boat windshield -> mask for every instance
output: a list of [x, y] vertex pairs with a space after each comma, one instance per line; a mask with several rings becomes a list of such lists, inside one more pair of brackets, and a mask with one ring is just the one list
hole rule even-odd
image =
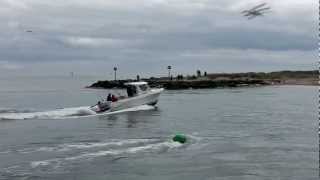
[[141, 90], [142, 91], [147, 91], [148, 90], [148, 86], [145, 84], [141, 85], [139, 85], [139, 87]]
[[128, 87], [127, 85], [127, 91], [128, 97], [132, 97], [136, 95], [137, 94], [137, 90], [135, 86], [133, 86], [129, 85]]

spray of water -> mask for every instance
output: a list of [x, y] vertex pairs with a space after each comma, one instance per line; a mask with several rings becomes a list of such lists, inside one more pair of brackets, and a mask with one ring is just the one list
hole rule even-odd
[[136, 111], [151, 110], [155, 108], [154, 106], [144, 105], [140, 105], [142, 106], [138, 106], [130, 108], [117, 111], [101, 113], [97, 114], [97, 113], [91, 110], [89, 106], [76, 107], [59, 109], [55, 110], [38, 112], [25, 112], [13, 111], [0, 113], [0, 120], [12, 120], [33, 119], [58, 119], [77, 118], [86, 117], [97, 116], [115, 114], [119, 113]]

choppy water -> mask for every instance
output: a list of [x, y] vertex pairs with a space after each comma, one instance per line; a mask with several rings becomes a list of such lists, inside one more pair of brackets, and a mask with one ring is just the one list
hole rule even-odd
[[[87, 116], [82, 110], [93, 104], [107, 92], [100, 90], [91, 90], [82, 88], [97, 79], [92, 78], [47, 78], [36, 78], [0, 79], [0, 179], [182, 179], [235, 179], [318, 179], [317, 101], [317, 88], [309, 86], [284, 86], [252, 88], [198, 90], [166, 91], [161, 95], [158, 107], [142, 106], [116, 113], [99, 116]], [[188, 142], [183, 145], [170, 140], [176, 132], [185, 133], [188, 137]]]

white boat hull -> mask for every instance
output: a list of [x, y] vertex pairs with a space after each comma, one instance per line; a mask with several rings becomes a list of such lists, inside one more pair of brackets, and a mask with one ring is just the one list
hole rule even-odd
[[[144, 105], [153, 105], [157, 104], [159, 96], [163, 90], [163, 88], [158, 88], [160, 89], [152, 89], [145, 93], [136, 96], [118, 100], [119, 101], [113, 102], [112, 102], [109, 109], [105, 111], [100, 111], [103, 112], [110, 112], [125, 109], [137, 106]], [[91, 111], [92, 110], [96, 112], [100, 112], [98, 105], [91, 107]]]

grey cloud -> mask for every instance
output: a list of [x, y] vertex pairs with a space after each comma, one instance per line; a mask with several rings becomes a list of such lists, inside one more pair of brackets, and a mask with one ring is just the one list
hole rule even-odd
[[[191, 54], [204, 53], [206, 58], [200, 56], [201, 62], [210, 66], [219, 66], [223, 67], [227, 64], [233, 67], [233, 59], [236, 58], [243, 63], [238, 63], [239, 70], [244, 70], [247, 65], [255, 64], [255, 68], [264, 67], [267, 63], [269, 67], [277, 67], [277, 60], [282, 52], [293, 58], [299, 52], [305, 52], [299, 57], [310, 58], [307, 62], [312, 63], [314, 58], [310, 55], [316, 47], [316, 9], [313, 9], [314, 1], [272, 1], [268, 2], [274, 11], [265, 16], [249, 21], [238, 13], [244, 8], [256, 4], [256, 2], [226, 0], [222, 1], [204, 0], [199, 1], [189, 0], [155, 0], [107, 1], [95, 0], [91, 1], [77, 0], [64, 1], [60, 0], [47, 2], [38, 0], [19, 1], [18, 0], [0, 2], [2, 8], [7, 7], [5, 11], [0, 11], [0, 30], [4, 33], [0, 33], [0, 60], [18, 63], [42, 63], [61, 62], [67, 64], [77, 62], [101, 63], [106, 65], [119, 64], [125, 65], [129, 64], [133, 67], [144, 69], [143, 66], [151, 66], [155, 73], [162, 71], [161, 67], [171, 62], [178, 65], [183, 60], [186, 64], [183, 71], [189, 71], [197, 62], [190, 57], [180, 56], [187, 52]], [[217, 58], [214, 53], [205, 54], [209, 51], [218, 53], [222, 48], [238, 55], [233, 57], [223, 53]], [[298, 64], [284, 60], [282, 66], [295, 67], [303, 67]], [[275, 56], [268, 56], [269, 62], [260, 62], [258, 54], [265, 58], [265, 52]], [[254, 53], [250, 60], [240, 56], [240, 52], [247, 53]], [[25, 33], [26, 29], [32, 29], [34, 33]], [[218, 61], [213, 59], [223, 59], [224, 63]], [[302, 60], [300, 64], [307, 65]]]

